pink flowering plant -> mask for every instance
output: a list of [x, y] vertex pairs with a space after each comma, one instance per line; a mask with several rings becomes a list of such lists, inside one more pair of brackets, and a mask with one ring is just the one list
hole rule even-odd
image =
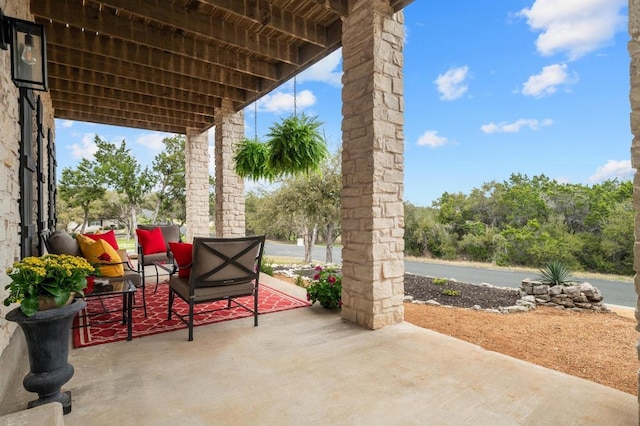
[[341, 281], [341, 277], [334, 268], [323, 269], [320, 265], [315, 268], [316, 273], [311, 284], [307, 288], [307, 299], [313, 303], [319, 301], [322, 307], [329, 309], [333, 309], [340, 308], [342, 304], [341, 299], [342, 286]]

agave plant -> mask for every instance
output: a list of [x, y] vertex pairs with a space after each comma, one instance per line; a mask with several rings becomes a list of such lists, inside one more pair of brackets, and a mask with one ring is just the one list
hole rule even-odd
[[545, 284], [558, 285], [565, 285], [572, 280], [572, 275], [573, 273], [566, 265], [559, 261], [551, 261], [539, 270], [540, 274], [538, 278]]

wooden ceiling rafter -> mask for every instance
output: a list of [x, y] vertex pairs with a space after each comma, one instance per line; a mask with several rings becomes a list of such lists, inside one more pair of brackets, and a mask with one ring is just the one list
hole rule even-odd
[[[205, 131], [213, 125], [214, 111], [229, 99], [235, 109], [239, 111], [340, 47], [342, 34], [342, 19], [349, 14], [350, 0], [30, 0], [31, 11], [37, 22], [44, 25], [48, 43], [49, 88], [56, 118], [75, 120], [183, 134], [189, 127]], [[386, 0], [397, 11], [412, 0]]]

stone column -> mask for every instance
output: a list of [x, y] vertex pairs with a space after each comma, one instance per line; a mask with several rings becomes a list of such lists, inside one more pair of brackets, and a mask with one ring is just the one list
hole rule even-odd
[[404, 272], [403, 253], [404, 247], [403, 174], [404, 160], [403, 109], [403, 16], [401, 12], [394, 15], [388, 1], [374, 0], [355, 0], [351, 3], [351, 11], [343, 24], [343, 115], [342, 128], [343, 138], [342, 171], [343, 175], [342, 208], [343, 272], [342, 315], [344, 319], [370, 329], [377, 329], [403, 320]]
[[209, 175], [208, 168], [209, 160], [207, 132], [201, 133], [197, 130], [193, 129], [187, 129], [185, 148], [186, 171], [185, 175], [186, 187], [186, 220], [187, 230], [186, 241], [191, 242], [194, 236], [207, 237], [210, 235], [209, 226]]
[[[640, 167], [640, 0], [630, 0], [628, 4], [629, 9], [628, 13], [629, 19], [628, 25], [630, 40], [628, 43], [628, 49], [631, 61], [630, 64], [630, 105], [631, 109], [630, 122], [631, 132], [633, 136], [631, 150], [631, 155], [632, 167], [638, 170]], [[640, 296], [640, 182], [640, 175], [636, 172], [634, 176], [633, 195], [633, 201], [635, 216], [634, 269], [636, 273], [634, 280], [635, 291]], [[640, 304], [638, 301], [635, 312], [637, 324], [636, 329], [640, 332]], [[638, 357], [640, 360], [640, 341], [637, 346], [637, 351]]]
[[244, 137], [244, 116], [242, 111], [234, 112], [230, 101], [225, 100], [220, 108], [214, 113], [215, 127], [215, 186], [216, 190], [215, 215], [216, 237], [238, 237], [245, 236], [245, 213], [244, 180], [235, 173], [235, 164], [233, 160], [236, 146]]

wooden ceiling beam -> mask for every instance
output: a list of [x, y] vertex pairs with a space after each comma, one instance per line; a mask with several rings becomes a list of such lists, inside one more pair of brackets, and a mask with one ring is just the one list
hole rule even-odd
[[193, 120], [213, 123], [214, 117], [214, 109], [207, 109], [206, 111], [198, 110], [197, 104], [191, 104], [181, 103], [183, 108], [178, 108], [175, 102], [167, 102], [163, 106], [126, 101], [121, 99], [113, 99], [102, 97], [97, 97], [69, 92], [64, 92], [56, 90], [51, 90], [52, 94], [55, 94], [56, 100], [55, 106], [59, 108], [62, 104], [57, 102], [78, 106], [83, 105], [94, 106], [100, 108], [116, 109], [126, 111], [141, 111], [150, 115], [155, 115], [159, 117], [166, 116], [183, 120]]
[[201, 93], [218, 97], [225, 97], [237, 101], [244, 101], [248, 98], [245, 91], [218, 83], [199, 79], [186, 75], [158, 72], [152, 68], [137, 65], [93, 55], [80, 55], [67, 51], [60, 51], [60, 48], [52, 47], [48, 52], [49, 73], [53, 75], [90, 72], [92, 77], [103, 79], [109, 75], [118, 76], [129, 81], [138, 81], [160, 86], [173, 86], [179, 89], [190, 92]]
[[[134, 128], [177, 134], [186, 134], [186, 127], [182, 125], [173, 125], [162, 122], [150, 122], [142, 120], [136, 120], [129, 118], [106, 117], [102, 115], [89, 113], [81, 111], [56, 109], [54, 113], [54, 118], [111, 125], [123, 127]], [[199, 129], [203, 132], [209, 129]]]
[[258, 91], [262, 80], [257, 77], [220, 67], [214, 67], [209, 63], [202, 61], [175, 55], [169, 52], [144, 46], [138, 46], [107, 36], [98, 36], [94, 33], [86, 32], [74, 27], [69, 27], [47, 21], [42, 23], [48, 36], [47, 43], [49, 57], [55, 56], [58, 52], [63, 52], [69, 59], [75, 55], [82, 57], [91, 56], [105, 58], [100, 60], [114, 61], [118, 62], [121, 70], [125, 70], [133, 64], [151, 68], [159, 72], [167, 72], [202, 79], [248, 91]]
[[184, 77], [177, 82], [167, 79], [163, 81], [165, 77], [161, 74], [151, 80], [154, 81], [131, 78], [124, 74], [111, 74], [97, 70], [76, 67], [49, 61], [48, 68], [49, 77], [57, 77], [80, 81], [87, 81], [100, 86], [118, 88], [130, 91], [140, 91], [151, 95], [162, 96], [169, 90], [176, 90], [182, 92], [184, 97], [188, 97], [199, 94], [212, 97], [229, 99], [242, 102], [248, 99], [246, 92], [230, 87], [219, 84], [204, 82]]
[[176, 55], [202, 60], [213, 65], [223, 66], [234, 70], [276, 81], [279, 77], [277, 65], [245, 54], [209, 44], [203, 41], [191, 39], [168, 31], [163, 31], [152, 26], [135, 23], [131, 20], [122, 18], [106, 9], [100, 10], [69, 1], [42, 0], [31, 3], [32, 14], [44, 20], [50, 20], [96, 33], [103, 34], [133, 43], [170, 52]]
[[212, 18], [169, 2], [165, 2], [160, 8], [156, 0], [99, 0], [100, 4], [123, 10], [144, 19], [148, 19], [177, 28], [185, 32], [193, 33], [211, 40], [252, 52], [259, 55], [267, 56], [279, 61], [291, 64], [297, 64], [297, 51], [291, 44], [283, 43], [273, 38], [267, 37], [246, 29], [240, 28], [230, 22], [213, 22]]
[[322, 6], [331, 11], [337, 14], [342, 17], [347, 17], [349, 14], [349, 0], [311, 0], [312, 2]]
[[272, 5], [269, 0], [201, 0], [205, 3], [240, 17], [251, 21], [267, 28], [272, 29], [305, 42], [314, 44], [320, 46], [326, 46], [326, 28], [302, 17], [294, 14], [283, 9]]
[[104, 107], [95, 105], [85, 105], [64, 101], [58, 101], [53, 108], [69, 111], [84, 111], [91, 114], [102, 115], [106, 117], [131, 119], [139, 121], [160, 122], [173, 126], [183, 126], [187, 127], [200, 128], [213, 125], [213, 119], [209, 120], [203, 120], [200, 116], [192, 115], [189, 116], [185, 115], [181, 117], [170, 115], [171, 116], [153, 114], [145, 111], [135, 111]]
[[163, 98], [174, 101], [183, 102], [190, 104], [198, 104], [208, 108], [219, 108], [222, 102], [220, 98], [198, 94], [187, 93], [167, 86], [164, 91], [160, 93], [157, 88], [152, 90], [146, 85], [139, 85], [135, 87], [124, 87], [104, 86], [92, 83], [86, 83], [74, 78], [53, 76], [49, 75], [49, 85], [51, 90], [56, 91], [81, 93], [95, 97], [104, 97], [108, 99], [136, 99], [139, 95], [144, 100], [146, 96], [158, 98]]

